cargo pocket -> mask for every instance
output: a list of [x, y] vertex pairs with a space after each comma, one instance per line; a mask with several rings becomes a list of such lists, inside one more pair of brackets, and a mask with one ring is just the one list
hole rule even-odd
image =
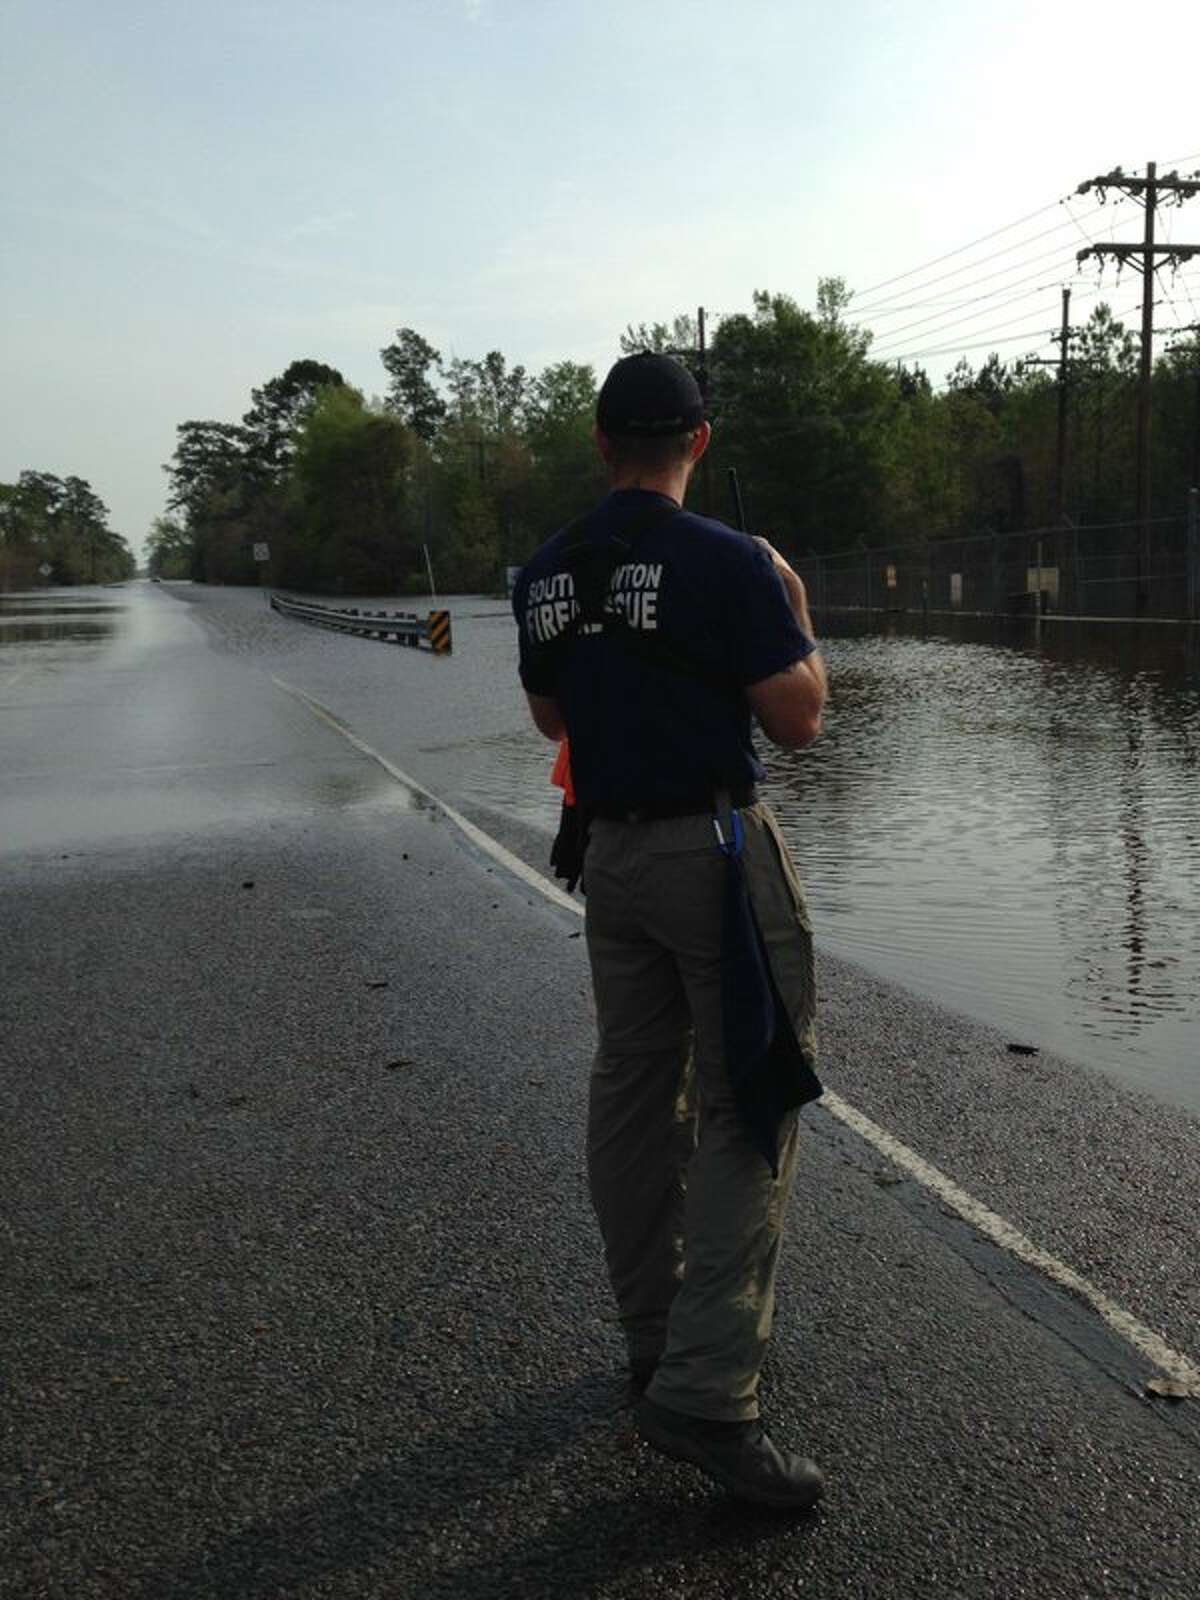
[[797, 921], [807, 934], [812, 935], [813, 927], [803, 886], [776, 820], [767, 807], [761, 809], [761, 817], [780, 876], [791, 898]]

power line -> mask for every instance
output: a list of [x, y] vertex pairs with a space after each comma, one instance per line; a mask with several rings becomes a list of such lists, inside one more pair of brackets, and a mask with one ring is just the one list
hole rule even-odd
[[[1197, 307], [1188, 277], [1176, 266], [1171, 279], [1172, 288], [1177, 284], [1182, 284], [1194, 317], [1200, 318], [1200, 311]], [[1182, 318], [1173, 298], [1160, 277], [1159, 282], [1167, 296], [1168, 302], [1181, 323]], [[1168, 211], [1166, 221], [1167, 240], [1169, 244], [1173, 236], [1174, 216]], [[1160, 269], [1156, 269], [1156, 275]]]
[[[975, 334], [984, 335], [989, 328], [970, 327], [969, 324], [980, 320], [977, 312], [975, 316], [950, 322], [928, 330], [915, 341], [952, 333], [955, 328], [968, 324], [964, 337], [969, 337]], [[992, 326], [998, 329], [1012, 326], [1016, 322], [1027, 319], [1037, 308], [1030, 308], [1013, 317]], [[898, 344], [886, 344], [879, 353], [885, 355], [889, 352], [904, 345], [914, 343], [914, 338], [901, 339]], [[1029, 294], [1023, 294], [1017, 297], [1018, 302], [1029, 298]], [[1046, 288], [1054, 289], [1059, 286], [1052, 284]]]
[[[1010, 289], [1015, 289], [1037, 278], [1044, 278], [1045, 274], [1039, 271], [993, 291], [936, 311], [925, 317], [881, 333], [881, 337], [889, 340], [899, 336], [907, 330], [935, 320], [942, 315], [994, 300], [997, 295], [1006, 293]], [[1057, 282], [1044, 282], [1033, 289], [1023, 288], [1021, 292], [988, 309], [997, 310], [1043, 292], [1048, 288], [1058, 287]], [[954, 319], [943, 325], [948, 328], [958, 324]], [[971, 320], [981, 313], [975, 312], [970, 318], [957, 320]]]
[[[1049, 249], [958, 286], [949, 292], [953, 294], [965, 293], [980, 284], [1009, 276], [1027, 266], [1053, 258], [1064, 265], [1074, 266], [1074, 253], [1064, 256], [1062, 243]], [[862, 313], [868, 317], [879, 316], [890, 316], [908, 310], [920, 309], [925, 305], [936, 303], [942, 297], [934, 296], [930, 300], [913, 302], [909, 304], [875, 311], [868, 308]], [[1018, 279], [1006, 284], [998, 285], [994, 293], [1004, 293], [1009, 288], [1029, 279]], [[1040, 268], [1030, 277], [1039, 277], [1050, 268]], [[849, 309], [856, 314], [861, 309], [853, 306]]]
[[1093, 245], [1095, 242], [1071, 209], [1070, 198], [1063, 202], [1067, 209], [1069, 217], [1074, 224], [1077, 230], [1088, 245]]
[[[892, 361], [914, 359], [972, 348], [980, 348], [981, 344], [969, 345], [947, 342], [935, 348], [924, 345], [915, 350], [886, 345], [870, 351], [871, 359]], [[982, 328], [967, 328], [960, 337], [969, 340], [978, 335], [984, 345], [989, 342], [983, 336], [990, 331], [1001, 331], [1019, 317], [1005, 322], [992, 325], [992, 329]], [[1099, 299], [1103, 292], [1101, 285], [1076, 292], [1076, 302]], [[1119, 320], [1140, 308], [1137, 304], [1112, 313], [1115, 320]], [[995, 343], [1009, 343], [1024, 337], [1033, 337], [1039, 330], [1031, 329], [1024, 335], [1009, 336]], [[930, 330], [926, 338], [949, 332], [948, 328]], [[1041, 349], [1054, 340], [1049, 334], [1046, 340], [1035, 348]]]
[[[1155, 267], [1154, 275], [1166, 303], [1174, 314], [1176, 319], [1176, 327], [1182, 326], [1185, 315], [1177, 305], [1170, 288], [1164, 281], [1161, 274], [1164, 269]], [[1154, 330], [1156, 334], [1173, 332], [1173, 329]], [[1191, 298], [1189, 289], [1189, 299]]]
[[[908, 361], [925, 359], [947, 354], [964, 353], [978, 349], [991, 349], [999, 346], [1036, 338], [1041, 329], [1029, 329], [1024, 332], [997, 339], [983, 339], [976, 343], [969, 344], [953, 343], [936, 348], [918, 350], [892, 355], [891, 360]], [[1045, 349], [1054, 342], [1054, 335], [1049, 335], [1030, 348], [1037, 350]], [[1118, 320], [1139, 308], [1136, 304], [1112, 315]]]
[[[1057, 232], [1070, 225], [1073, 217], [1067, 222], [1061, 222], [1052, 227], [990, 253], [976, 261], [955, 269], [931, 279], [919, 287], [923, 289], [931, 287], [935, 284], [969, 271], [990, 261], [1017, 249], [1021, 249], [1028, 245]], [[886, 297], [878, 304], [883, 305], [899, 297], [895, 295]], [[858, 307], [854, 308], [860, 312], [864, 311], [871, 312], [878, 307]], [[1084, 216], [1089, 216], [1102, 209], [1099, 204], [1091, 212], [1087, 212]], [[1057, 201], [1054, 205], [1063, 205], [1065, 201]], [[924, 271], [923, 267], [914, 271]], [[960, 252], [950, 252], [955, 255]], [[907, 274], [903, 276], [910, 276], [913, 274]]]
[[859, 291], [864, 295], [868, 295], [892, 284], [913, 276], [956, 256], [1029, 221], [1053, 209], [1060, 201], [1054, 201], [1009, 224], [1005, 225], [966, 244], [942, 255], [922, 265]]
[[[1016, 322], [1028, 319], [1033, 311], [1026, 311], [1017, 316], [1008, 319], [998, 324], [993, 324], [991, 328], [978, 328], [968, 329], [964, 337], [975, 335], [982, 337], [991, 331], [1000, 331]], [[898, 353], [893, 347], [887, 347], [880, 351], [872, 353], [878, 356], [885, 356]], [[930, 330], [930, 336], [950, 331], [955, 324], [951, 324], [943, 328]], [[1079, 298], [1086, 298], [1099, 292], [1098, 290], [1083, 292]], [[1046, 287], [1055, 290], [1061, 286], [1053, 284]]]
[[[1062, 231], [1070, 223], [1060, 222], [1049, 228], [980, 258], [932, 278], [907, 290], [899, 292], [867, 305], [855, 305], [854, 309], [861, 314], [876, 314], [913, 292], [920, 293], [939, 284], [973, 271], [991, 261]], [[1016, 262], [1010, 263], [982, 279], [972, 279], [968, 285], [1017, 270], [1028, 263], [1061, 252], [1061, 243], [1035, 256], [1028, 256]]]
[[[1026, 330], [1025, 332], [994, 339], [985, 339], [976, 343], [960, 344], [951, 344], [937, 348], [912, 352], [899, 359], [905, 361], [922, 360], [942, 355], [963, 354], [981, 349], [992, 350], [999, 346], [1013, 343], [1026, 342], [1036, 337], [1040, 330]], [[1038, 350], [1046, 348], [1052, 343], [1052, 336], [1047, 336], [1039, 344], [1030, 347]]]

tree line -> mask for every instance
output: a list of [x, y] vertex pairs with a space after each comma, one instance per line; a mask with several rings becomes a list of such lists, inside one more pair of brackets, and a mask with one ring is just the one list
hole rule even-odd
[[22, 470], [16, 483], [0, 483], [0, 589], [30, 588], [41, 584], [72, 585], [121, 581], [132, 577], [137, 563], [123, 536], [108, 526], [109, 511], [87, 480], [74, 475], [62, 478], [46, 471]]
[[602, 479], [589, 436], [597, 386], [592, 368], [564, 360], [533, 376], [494, 350], [478, 361], [457, 357], [445, 364], [437, 350], [412, 329], [401, 329], [380, 354], [389, 385], [382, 400], [369, 400], [333, 367], [302, 359], [253, 392], [241, 422], [191, 421], [180, 424], [169, 474], [168, 514], [156, 521], [149, 538], [152, 572], [213, 582], [252, 583], [258, 575], [253, 546], [264, 543], [270, 551], [268, 577], [281, 586], [323, 592], [382, 592], [425, 587], [427, 550], [440, 587], [483, 590], [498, 583], [503, 566], [523, 560], [541, 536], [601, 489]]
[[[331, 594], [412, 591], [426, 586], [426, 551], [443, 590], [491, 590], [551, 532], [602, 493], [603, 475], [590, 437], [598, 379], [592, 367], [562, 360], [533, 375], [494, 349], [479, 360], [443, 356], [418, 331], [403, 327], [380, 353], [387, 392], [370, 400], [331, 366], [304, 358], [253, 391], [241, 421], [184, 421], [170, 464], [168, 509], [150, 535], [151, 571], [212, 582], [249, 583], [260, 577], [253, 546], [269, 546], [268, 580], [280, 586]], [[812, 313], [784, 294], [755, 293], [749, 311], [724, 318], [715, 329], [701, 374], [714, 424], [714, 445], [694, 503], [728, 519], [727, 468], [737, 468], [750, 524], [795, 557], [1050, 525], [1057, 517], [1057, 385], [1048, 370], [989, 356], [977, 370], [962, 360], [938, 393], [922, 368], [872, 359], [869, 333], [854, 324], [852, 298], [840, 279], [824, 279]], [[1115, 522], [1134, 515], [1137, 352], [1134, 338], [1102, 303], [1074, 339], [1067, 400], [1069, 446], [1063, 501], [1071, 520], [1084, 524]], [[1159, 358], [1153, 379], [1155, 511], [1182, 515], [1188, 486], [1196, 481], [1200, 354], [1180, 348]], [[700, 367], [695, 318], [627, 327], [618, 348], [670, 350]]]

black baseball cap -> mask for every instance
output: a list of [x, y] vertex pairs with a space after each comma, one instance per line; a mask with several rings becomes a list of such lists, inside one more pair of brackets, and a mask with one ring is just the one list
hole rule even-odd
[[599, 392], [596, 419], [600, 431], [607, 435], [649, 437], [662, 437], [688, 432], [698, 427], [703, 420], [704, 407], [702, 395], [694, 377], [681, 363], [669, 356], [650, 352], [642, 352], [621, 359], [612, 367]]

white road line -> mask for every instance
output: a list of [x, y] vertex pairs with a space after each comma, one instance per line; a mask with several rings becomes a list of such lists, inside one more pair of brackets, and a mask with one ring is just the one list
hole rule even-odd
[[540, 894], [554, 903], [581, 916], [584, 909], [567, 894], [516, 856], [358, 737], [350, 728], [325, 707], [301, 690], [277, 677], [271, 676], [275, 684], [301, 701], [320, 719], [340, 734], [362, 753], [376, 762], [397, 781], [453, 822], [475, 845]]
[[[1109, 1327], [1162, 1372], [1186, 1386], [1200, 1399], [1200, 1368], [1073, 1269], [1042, 1248], [833, 1091], [826, 1089], [820, 1105], [944, 1203], [986, 1238], [1089, 1304]], [[396, 780], [457, 826], [475, 845], [549, 901], [582, 917], [585, 912], [580, 904], [363, 741], [334, 714], [303, 691], [275, 676], [271, 681], [300, 701], [368, 758], [374, 760]]]
[[828, 1088], [820, 1100], [821, 1105], [942, 1201], [987, 1238], [1072, 1293], [1087, 1301], [1112, 1329], [1165, 1373], [1194, 1389], [1196, 1397], [1200, 1398], [1200, 1369], [1078, 1273], [1029, 1239], [1011, 1224], [970, 1195], [947, 1176]]

